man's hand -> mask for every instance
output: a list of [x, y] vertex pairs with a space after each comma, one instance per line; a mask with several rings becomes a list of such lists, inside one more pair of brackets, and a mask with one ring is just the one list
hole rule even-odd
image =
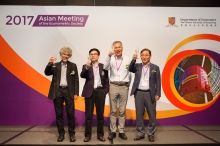
[[157, 101], [158, 101], [160, 97], [157, 95], [155, 97], [156, 102]]
[[138, 54], [134, 54], [133, 56], [133, 60], [136, 60], [138, 56]]
[[86, 63], [86, 67], [88, 67], [88, 69], [91, 65], [91, 60], [88, 60]]
[[116, 53], [115, 52], [112, 48], [112, 50], [110, 50], [108, 55], [110, 56]]
[[49, 63], [52, 64], [55, 62], [56, 58], [52, 57], [49, 59]]
[[77, 95], [74, 95], [74, 100], [75, 100], [79, 97]]

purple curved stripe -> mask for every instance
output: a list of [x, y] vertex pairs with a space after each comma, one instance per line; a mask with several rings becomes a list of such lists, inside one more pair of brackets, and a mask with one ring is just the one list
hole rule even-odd
[[[9, 72], [5, 67], [0, 64], [0, 115], [1, 119], [0, 121], [0, 125], [10, 126], [11, 125], [55, 125], [55, 113], [52, 101], [47, 98], [43, 95], [29, 87]], [[203, 111], [197, 112], [192, 114], [170, 118], [160, 119], [157, 121], [158, 125], [184, 125], [188, 124], [205, 125], [220, 124], [220, 116], [218, 116], [216, 112], [220, 110], [220, 103], [219, 98], [211, 107]], [[83, 126], [85, 122], [84, 116], [84, 112], [83, 112], [77, 110], [75, 111], [76, 123], [77, 126]], [[126, 126], [134, 126], [136, 122], [133, 120], [126, 120]], [[105, 125], [108, 126], [109, 124], [109, 120], [108, 116], [105, 120]], [[93, 125], [96, 125], [96, 115], [93, 118]], [[65, 119], [65, 125], [67, 125], [66, 113], [64, 115]], [[149, 121], [145, 121], [146, 124]]]

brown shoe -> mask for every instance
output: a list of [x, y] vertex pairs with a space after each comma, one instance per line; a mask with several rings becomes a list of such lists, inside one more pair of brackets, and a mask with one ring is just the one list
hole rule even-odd
[[150, 142], [154, 142], [155, 140], [154, 136], [152, 135], [148, 135], [148, 138]]
[[134, 139], [134, 141], [140, 140], [145, 138], [145, 136], [141, 136], [137, 135]]
[[97, 136], [97, 139], [103, 142], [105, 141], [105, 138], [102, 136]]
[[85, 137], [84, 142], [89, 142], [91, 139], [91, 137]]

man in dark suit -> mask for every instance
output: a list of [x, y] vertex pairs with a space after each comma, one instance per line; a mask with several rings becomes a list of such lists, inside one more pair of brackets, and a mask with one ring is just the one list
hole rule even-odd
[[133, 94], [135, 98], [136, 118], [136, 124], [137, 136], [133, 139], [135, 140], [145, 139], [144, 121], [143, 114], [146, 108], [149, 117], [148, 132], [147, 130], [149, 142], [150, 141], [151, 142], [155, 141], [154, 135], [156, 128], [156, 101], [160, 99], [161, 93], [161, 79], [160, 70], [158, 66], [150, 62], [151, 56], [151, 51], [148, 49], [143, 49], [140, 54], [142, 63], [136, 63], [137, 55], [138, 54], [133, 54], [133, 59], [130, 64], [129, 69], [131, 72], [135, 73], [135, 77], [132, 88], [131, 93], [132, 96]]
[[92, 119], [94, 107], [94, 103], [96, 107], [97, 119], [97, 139], [101, 141], [105, 141], [104, 135], [104, 131], [103, 127], [104, 123], [104, 115], [105, 99], [106, 95], [109, 91], [109, 86], [108, 71], [103, 69], [103, 64], [98, 62], [100, 52], [98, 49], [94, 48], [89, 51], [89, 55], [90, 55], [89, 59], [85, 65], [83, 65], [81, 74], [80, 75], [81, 77], [86, 79], [84, 87], [82, 92], [82, 96], [85, 97], [85, 137], [84, 142], [87, 142], [91, 140], [92, 128]]
[[57, 58], [51, 57], [48, 64], [45, 69], [45, 75], [50, 76], [48, 75], [53, 75], [48, 97], [49, 99], [53, 100], [54, 105], [56, 114], [56, 122], [58, 130], [59, 136], [57, 140], [58, 142], [62, 142], [64, 139], [65, 129], [64, 131], [63, 110], [63, 103], [65, 102], [66, 106], [66, 110], [68, 119], [68, 130], [70, 137], [70, 142], [75, 142], [75, 119], [74, 114], [75, 110], [74, 99], [78, 98], [79, 92], [79, 81], [78, 72], [76, 64], [69, 61], [68, 60], [72, 55], [72, 50], [68, 47], [63, 47], [60, 51], [60, 56], [62, 60], [61, 61], [54, 64], [53, 64], [56, 59]]

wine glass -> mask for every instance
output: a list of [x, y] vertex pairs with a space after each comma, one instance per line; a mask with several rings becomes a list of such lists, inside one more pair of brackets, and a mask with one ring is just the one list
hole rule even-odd
[[89, 60], [91, 64], [92, 61], [90, 56], [89, 54], [87, 58], [88, 60], [88, 62]]
[[[135, 52], [138, 56], [139, 51], [139, 47], [136, 47]], [[138, 60], [138, 57], [137, 58]]]
[[57, 56], [56, 54], [53, 54], [54, 62], [53, 61], [53, 66], [51, 67], [56, 67], [55, 62], [56, 64]]

